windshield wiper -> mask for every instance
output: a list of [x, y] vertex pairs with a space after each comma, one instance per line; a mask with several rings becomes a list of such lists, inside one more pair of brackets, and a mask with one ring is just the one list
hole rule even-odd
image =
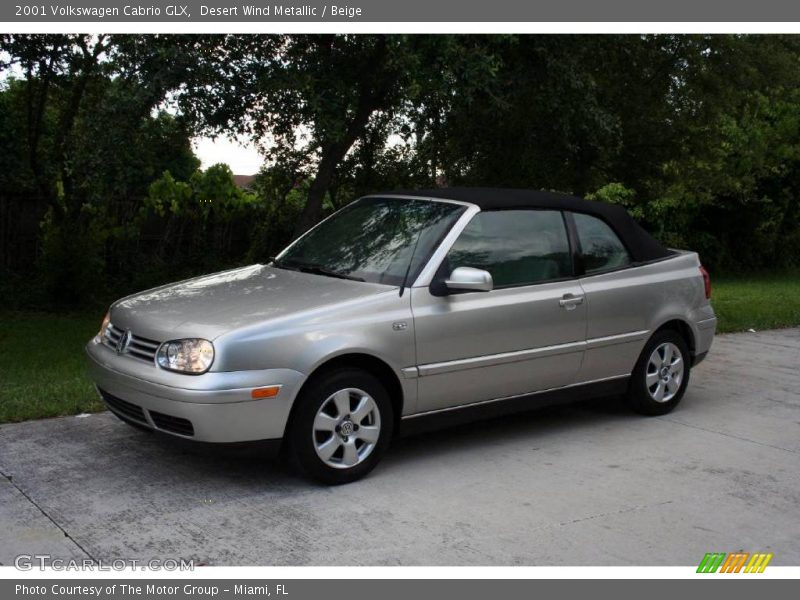
[[354, 281], [365, 282], [363, 278], [351, 275], [330, 269], [322, 265], [316, 264], [304, 264], [296, 266], [300, 271], [310, 273]]
[[272, 259], [270, 262], [271, 266], [282, 269], [290, 270], [295, 271], [301, 270], [296, 266], [289, 264], [285, 262]]
[[286, 263], [282, 261], [274, 261], [273, 263], [276, 267], [299, 271], [307, 273], [315, 274], [343, 279], [355, 281], [364, 282], [363, 278], [336, 271], [318, 263]]

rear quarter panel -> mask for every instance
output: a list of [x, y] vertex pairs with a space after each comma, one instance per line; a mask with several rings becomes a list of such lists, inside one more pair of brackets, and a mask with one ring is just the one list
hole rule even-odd
[[587, 298], [587, 349], [579, 380], [587, 381], [628, 374], [632, 371], [644, 345], [655, 330], [667, 322], [676, 319], [685, 322], [693, 330], [693, 336], [697, 338], [697, 322], [714, 314], [705, 296], [703, 280], [699, 270], [699, 260], [696, 252], [679, 252], [667, 259], [613, 272], [586, 277], [580, 280]]

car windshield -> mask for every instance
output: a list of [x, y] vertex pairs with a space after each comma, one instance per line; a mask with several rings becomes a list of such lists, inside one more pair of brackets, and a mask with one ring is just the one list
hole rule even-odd
[[404, 283], [408, 273], [408, 283], [414, 279], [435, 247], [464, 210], [464, 206], [453, 203], [411, 199], [369, 197], [358, 200], [332, 216], [285, 250], [273, 263], [276, 267], [297, 270], [328, 276], [396, 286]]

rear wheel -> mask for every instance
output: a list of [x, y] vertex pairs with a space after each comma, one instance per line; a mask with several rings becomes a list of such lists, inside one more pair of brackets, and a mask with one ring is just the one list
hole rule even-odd
[[347, 368], [324, 374], [313, 381], [301, 392], [288, 432], [290, 457], [306, 474], [324, 483], [334, 485], [354, 481], [368, 474], [378, 463], [391, 438], [393, 426], [392, 408], [388, 393], [378, 379], [365, 371]]
[[668, 413], [675, 408], [682, 398], [689, 381], [690, 365], [690, 356], [686, 342], [678, 332], [671, 330], [666, 330], [655, 333], [645, 346], [635, 368], [629, 384], [627, 399], [630, 406], [637, 412], [647, 415], [660, 415]]

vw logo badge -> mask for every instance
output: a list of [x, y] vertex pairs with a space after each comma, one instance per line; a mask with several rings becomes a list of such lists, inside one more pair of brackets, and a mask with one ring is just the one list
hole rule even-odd
[[121, 354], [127, 351], [129, 345], [131, 341], [132, 335], [130, 330], [126, 329], [119, 339], [116, 346], [116, 350], [117, 354]]

